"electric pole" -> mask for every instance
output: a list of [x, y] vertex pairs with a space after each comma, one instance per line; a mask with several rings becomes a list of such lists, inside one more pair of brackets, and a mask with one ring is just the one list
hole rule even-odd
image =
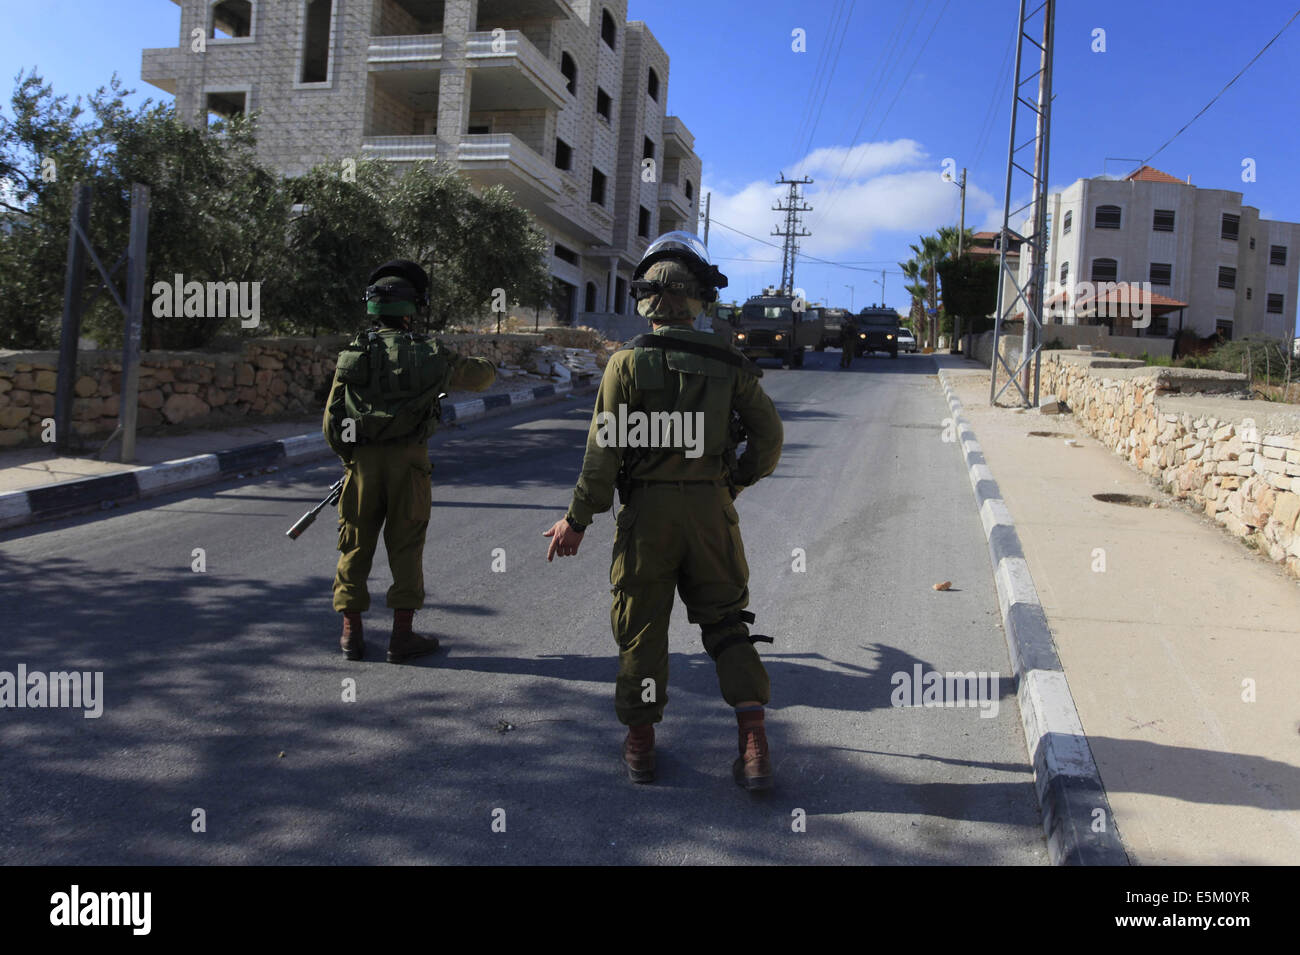
[[797, 180], [786, 179], [783, 174], [776, 184], [789, 184], [789, 191], [786, 205], [776, 205], [772, 207], [774, 211], [782, 211], [786, 213], [786, 217], [784, 230], [773, 230], [772, 236], [784, 236], [782, 268], [782, 294], [794, 295], [794, 284], [795, 262], [799, 248], [797, 238], [812, 235], [807, 231], [802, 229], [801, 212], [811, 211], [813, 207], [803, 203], [798, 191], [801, 184], [811, 184], [814, 180], [807, 177]]
[[706, 199], [705, 208], [703, 214], [704, 221], [703, 242], [707, 249], [708, 244], [710, 223], [711, 195], [711, 191], [706, 194]]

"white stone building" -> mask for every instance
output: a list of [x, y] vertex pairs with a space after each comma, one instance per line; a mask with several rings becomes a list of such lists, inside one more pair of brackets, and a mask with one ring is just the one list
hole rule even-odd
[[[1072, 289], [1079, 282], [1149, 283], [1152, 295], [1188, 303], [1181, 316], [1181, 325], [1204, 337], [1220, 329], [1228, 338], [1262, 337], [1289, 340], [1295, 336], [1298, 285], [1300, 281], [1300, 224], [1262, 219], [1258, 209], [1242, 204], [1242, 192], [1200, 188], [1147, 166], [1122, 179], [1100, 177], [1080, 180], [1048, 198], [1049, 236], [1045, 280], [1048, 293]], [[1134, 329], [1130, 320], [1119, 319], [1111, 329], [1117, 334], [1169, 337], [1178, 332], [1179, 314], [1175, 312], [1153, 318], [1150, 328]], [[1022, 256], [1019, 275], [1022, 284], [1028, 279], [1029, 256]], [[1070, 324], [1073, 316], [1057, 314], [1053, 320]]]
[[552, 272], [567, 297], [558, 317], [573, 322], [583, 313], [631, 313], [628, 289], [631, 273], [649, 240], [670, 229], [697, 230], [701, 166], [691, 134], [679, 117], [666, 115], [670, 60], [643, 22], [626, 22], [626, 0], [174, 0], [181, 9], [179, 46], [143, 51], [142, 79], [174, 95], [179, 113], [202, 122], [211, 114], [259, 113], [259, 158], [285, 175], [301, 174], [315, 164], [368, 156], [404, 163], [434, 157], [451, 160], [477, 185], [504, 184], [538, 219], [553, 241]]

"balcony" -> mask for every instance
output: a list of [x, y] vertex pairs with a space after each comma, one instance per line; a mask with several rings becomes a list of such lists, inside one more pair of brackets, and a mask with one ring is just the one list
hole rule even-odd
[[368, 48], [368, 63], [371, 68], [409, 68], [413, 65], [422, 68], [437, 68], [441, 63], [443, 52], [443, 38], [439, 33], [418, 35], [386, 36], [371, 37]]
[[560, 171], [520, 139], [509, 133], [464, 135], [455, 152], [461, 170], [483, 185], [502, 185], [516, 195], [522, 205], [536, 213], [545, 212], [560, 195]]
[[671, 218], [690, 221], [693, 217], [692, 204], [691, 200], [687, 198], [683, 189], [674, 182], [665, 181], [660, 184], [658, 200], [661, 207], [666, 207]]
[[188, 65], [185, 61], [188, 54], [187, 49], [179, 47], [145, 49], [142, 53], [141, 80], [167, 92], [175, 97], [178, 92], [178, 79], [189, 74]]
[[438, 136], [424, 135], [422, 136], [368, 136], [363, 139], [362, 150], [363, 158], [384, 160], [396, 162], [413, 162], [425, 160], [448, 159], [453, 155], [451, 150]]
[[466, 45], [466, 67], [473, 70], [472, 90], [476, 109], [487, 111], [550, 108], [560, 108], [570, 102], [566, 81], [559, 69], [541, 54], [521, 32], [512, 30], [504, 33], [498, 41], [491, 32], [478, 32], [469, 34]]
[[480, 27], [488, 27], [499, 21], [537, 20], [566, 20], [574, 18], [574, 12], [567, 0], [479, 0], [477, 12], [477, 20]]
[[662, 130], [664, 142], [664, 152], [665, 158], [683, 158], [694, 157], [694, 138], [683, 122], [677, 116], [664, 116]]

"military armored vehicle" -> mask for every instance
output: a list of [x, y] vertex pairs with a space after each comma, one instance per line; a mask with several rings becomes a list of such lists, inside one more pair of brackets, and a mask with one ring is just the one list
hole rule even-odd
[[858, 355], [864, 355], [874, 352], [888, 352], [892, 358], [897, 358], [899, 347], [899, 335], [900, 321], [898, 313], [894, 309], [881, 306], [868, 306], [861, 311], [857, 320], [859, 328], [859, 342]]
[[721, 309], [715, 314], [714, 331], [730, 335], [732, 343], [749, 358], [777, 358], [785, 367], [802, 367], [806, 348], [818, 346], [823, 336], [823, 320], [818, 310], [805, 307], [807, 303], [769, 288], [766, 294], [749, 297], [738, 313], [725, 318]]
[[844, 317], [850, 314], [847, 309], [827, 307], [821, 307], [820, 311], [823, 323], [823, 330], [821, 340], [815, 348], [819, 352], [828, 347], [840, 347], [841, 325]]

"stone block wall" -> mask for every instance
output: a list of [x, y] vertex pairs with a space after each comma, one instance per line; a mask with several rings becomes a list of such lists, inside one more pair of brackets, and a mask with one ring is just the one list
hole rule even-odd
[[[336, 335], [313, 338], [256, 339], [245, 342], [239, 353], [147, 352], [140, 357], [137, 428], [143, 432], [182, 425], [189, 427], [214, 427], [261, 418], [300, 416], [322, 412], [338, 354], [351, 336]], [[54, 418], [58, 355], [54, 352], [9, 352], [0, 352], [0, 448], [40, 443], [45, 420]], [[79, 353], [71, 423], [74, 435], [86, 439], [105, 438], [117, 427], [122, 373], [120, 352], [86, 351]], [[555, 328], [532, 334], [491, 335], [455, 334], [438, 337], [451, 349], [468, 356], [487, 357], [495, 363], [531, 368], [538, 349], [545, 345], [593, 350], [602, 366], [608, 357], [603, 336], [592, 328]]]
[[1081, 427], [1177, 498], [1184, 499], [1296, 576], [1300, 575], [1300, 407], [1236, 398], [1246, 387], [1245, 375], [1178, 368], [1149, 367], [1133, 361], [1092, 359], [1078, 352], [1044, 352], [1041, 387], [1044, 400], [1055, 397], [1067, 403]]

